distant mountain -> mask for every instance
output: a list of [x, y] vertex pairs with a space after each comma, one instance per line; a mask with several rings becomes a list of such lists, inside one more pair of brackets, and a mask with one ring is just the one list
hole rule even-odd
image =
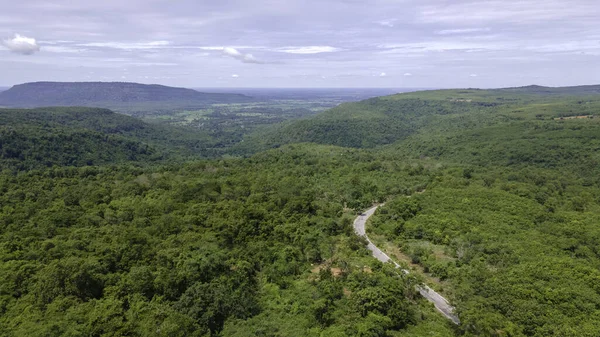
[[595, 95], [600, 94], [600, 85], [570, 86], [572, 87], [548, 87], [536, 85], [532, 85], [528, 86], [511, 88], [497, 89], [499, 91], [511, 92], [520, 93], [542, 95]]
[[167, 160], [172, 161], [180, 158], [212, 156], [209, 148], [210, 138], [195, 131], [145, 123], [135, 118], [115, 113], [107, 109], [79, 107], [57, 107], [55, 108], [20, 109], [0, 109], [0, 169], [7, 168], [19, 170], [54, 166], [78, 166], [116, 164], [126, 162], [146, 163]]
[[0, 92], [5, 91], [9, 89], [9, 87], [0, 87]]
[[50, 106], [81, 106], [110, 108], [120, 112], [132, 112], [159, 109], [194, 107], [199, 107], [211, 104], [222, 103], [237, 103], [253, 101], [250, 97], [240, 94], [214, 93], [203, 93], [190, 89], [171, 87], [159, 85], [148, 85], [135, 83], [115, 82], [35, 82], [16, 85], [0, 94], [0, 106], [9, 107], [19, 107], [28, 108]]

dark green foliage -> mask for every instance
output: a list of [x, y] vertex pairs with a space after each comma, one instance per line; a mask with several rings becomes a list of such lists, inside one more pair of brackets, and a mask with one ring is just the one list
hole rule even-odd
[[[448, 281], [462, 322], [461, 328], [467, 336], [485, 336], [507, 335], [516, 336], [592, 336], [599, 331], [600, 288], [596, 286], [599, 277], [598, 231], [600, 190], [595, 167], [590, 167], [585, 144], [597, 141], [598, 137], [584, 132], [570, 134], [573, 160], [568, 161], [560, 156], [544, 156], [544, 147], [552, 147], [554, 140], [546, 137], [533, 138], [514, 149], [507, 148], [512, 139], [494, 138], [499, 147], [545, 157], [542, 164], [521, 159], [509, 163], [496, 160], [492, 152], [481, 154], [474, 162], [482, 165], [452, 168], [435, 176], [425, 193], [396, 199], [386, 204], [374, 221], [376, 231], [399, 243], [412, 260], [434, 276]], [[450, 142], [441, 144], [450, 149], [481, 144], [475, 142]], [[471, 161], [457, 152], [453, 160], [466, 162]], [[591, 131], [596, 123], [586, 125]], [[433, 250], [427, 247], [446, 247]]]
[[[458, 154], [477, 156], [482, 151], [472, 146], [478, 146], [478, 136], [492, 141], [500, 137], [507, 138], [517, 136], [524, 142], [533, 137], [564, 128], [554, 118], [573, 116], [599, 115], [600, 101], [597, 96], [598, 86], [563, 88], [543, 88], [543, 93], [532, 87], [486, 90], [445, 90], [408, 93], [370, 99], [356, 103], [346, 103], [319, 115], [249, 135], [244, 143], [235, 148], [239, 151], [254, 151], [296, 142], [309, 142], [359, 148], [370, 148], [397, 142], [403, 148], [408, 146], [412, 153], [419, 151], [422, 156], [437, 157], [441, 154], [451, 156]], [[466, 148], [455, 146], [456, 152], [451, 154], [442, 146], [463, 141]], [[496, 142], [488, 146], [481, 144], [485, 151], [495, 151], [503, 144]], [[517, 155], [505, 159], [519, 162], [522, 158]], [[571, 149], [565, 148], [554, 152], [567, 152]], [[521, 147], [515, 139], [514, 147]], [[408, 143], [401, 141], [408, 138]]]
[[[255, 143], [251, 137], [242, 152], [277, 147], [244, 159], [177, 162], [159, 167], [165, 149], [190, 148], [185, 138], [159, 133], [151, 126], [97, 109], [6, 110], [1, 113], [3, 168], [38, 168], [30, 171], [3, 171], [0, 176], [0, 329], [6, 336], [118, 336], [123, 335], [208, 336], [597, 336], [600, 329], [600, 237], [599, 126], [597, 118], [564, 119], [568, 116], [598, 115], [600, 103], [592, 87], [559, 89], [528, 87], [515, 89], [434, 91], [391, 96], [341, 106], [313, 119], [277, 127]], [[462, 323], [456, 328], [439, 316], [416, 293], [417, 273], [406, 275], [374, 261], [365, 247], [367, 241], [352, 234], [353, 215], [380, 201], [385, 203], [368, 227], [379, 239], [397, 243], [406, 261], [416, 263], [455, 304]], [[87, 155], [105, 166], [76, 167]], [[301, 140], [346, 147], [307, 144], [280, 145]], [[111, 153], [111, 157], [94, 157], [94, 151]]]
[[239, 149], [247, 149], [251, 146], [255, 146], [259, 149], [277, 146], [288, 143], [305, 142], [360, 148], [372, 148], [379, 145], [389, 144], [404, 139], [415, 132], [425, 123], [428, 116], [438, 114], [443, 115], [453, 113], [470, 111], [476, 108], [468, 105], [452, 102], [441, 102], [416, 99], [406, 99], [395, 101], [384, 98], [373, 98], [361, 102], [344, 104], [311, 118], [293, 122], [279, 128], [249, 136], [248, 140], [249, 144], [240, 144]]
[[85, 166], [114, 164], [128, 162], [146, 163], [168, 160], [179, 160], [190, 157], [214, 156], [216, 152], [206, 147], [213, 142], [209, 137], [184, 129], [169, 128], [157, 125], [151, 125], [130, 117], [114, 113], [109, 110], [94, 108], [42, 108], [29, 110], [19, 109], [0, 109], [0, 167], [20, 170], [54, 166]]
[[[393, 162], [381, 162], [375, 171], [370, 154], [331, 147], [293, 146], [260, 154], [245, 160], [213, 161], [190, 163], [176, 167], [64, 167], [1, 175], [0, 220], [0, 330], [9, 336], [28, 335], [137, 335], [152, 334], [185, 336], [253, 334], [270, 329], [284, 335], [306, 336], [339, 327], [350, 335], [375, 329], [386, 333], [419, 323], [417, 303], [406, 299], [404, 294], [414, 292], [392, 268], [371, 265], [372, 272], [366, 273], [362, 267], [372, 263], [364, 251], [364, 243], [354, 244], [350, 218], [342, 212], [346, 202], [362, 207], [374, 203], [378, 190], [383, 196], [399, 188], [395, 182], [381, 181], [377, 176], [382, 172], [406, 182], [403, 188], [428, 181], [428, 176], [410, 176]], [[360, 177], [347, 187], [346, 175]], [[385, 326], [369, 327], [381, 318], [387, 322]], [[310, 273], [315, 264], [323, 268], [320, 273]], [[365, 312], [359, 303], [369, 302]], [[334, 276], [328, 268], [339, 269]]]
[[[587, 211], [577, 212], [568, 200], [577, 195], [592, 193], [598, 195], [597, 188], [583, 187], [577, 184], [572, 175], [564, 174], [554, 177], [570, 184], [570, 190], [549, 192], [555, 182], [551, 180], [541, 185], [525, 177], [533, 172], [516, 172], [522, 178], [514, 190], [502, 184], [494, 188], [484, 187], [479, 181], [461, 186], [454, 185], [451, 180], [463, 178], [455, 173], [441, 176], [436, 186], [431, 186], [426, 193], [410, 198], [411, 203], [417, 203], [421, 209], [418, 214], [405, 222], [403, 231], [395, 234], [405, 243], [426, 242], [445, 245], [449, 248], [452, 260], [435, 257], [431, 251], [415, 246], [409, 250], [414, 263], [419, 263], [439, 277], [450, 279], [454, 288], [455, 300], [466, 332], [470, 335], [494, 335], [495, 331], [506, 331], [519, 336], [560, 336], [571, 333], [585, 336], [587, 331], [600, 328], [597, 324], [600, 304], [600, 289], [596, 285], [600, 275], [596, 267], [600, 261], [596, 240], [600, 235], [595, 225], [599, 220], [597, 213], [600, 208], [597, 201], [587, 204]], [[380, 227], [385, 228], [385, 224], [406, 213], [405, 197], [386, 205], [386, 212], [379, 215]], [[545, 190], [562, 203], [556, 203], [551, 213], [537, 198], [535, 193], [523, 193], [527, 191]], [[497, 181], [511, 184], [506, 180], [513, 172], [497, 175]], [[539, 174], [550, 178], [550, 172], [539, 171]], [[584, 237], [574, 233], [586, 233]]]

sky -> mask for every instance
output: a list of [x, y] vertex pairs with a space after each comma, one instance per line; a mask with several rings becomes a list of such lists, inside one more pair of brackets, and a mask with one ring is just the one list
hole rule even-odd
[[193, 87], [376, 87], [410, 88], [507, 87], [534, 84], [552, 86], [600, 84], [600, 6], [596, 0], [492, 0], [482, 1], [448, 0], [109, 0], [94, 1], [67, 0], [0, 0], [0, 87], [35, 81], [123, 81]]

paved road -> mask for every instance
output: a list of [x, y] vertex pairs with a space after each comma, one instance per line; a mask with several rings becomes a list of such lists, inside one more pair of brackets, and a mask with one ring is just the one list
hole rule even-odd
[[[373, 244], [366, 234], [365, 226], [367, 221], [375, 212], [378, 207], [378, 205], [362, 213], [364, 214], [357, 217], [354, 222], [354, 228], [356, 233], [361, 236], [365, 237], [368, 242], [368, 248], [373, 254], [373, 256], [383, 263], [391, 262], [404, 273], [408, 274], [409, 270], [401, 269], [400, 265], [394, 261], [386, 254]], [[454, 323], [458, 325], [460, 322], [459, 318], [454, 313], [454, 309], [442, 295], [425, 285], [417, 286], [417, 289], [421, 295], [429, 301], [433, 303], [437, 310], [441, 312], [445, 317], [449, 319]]]

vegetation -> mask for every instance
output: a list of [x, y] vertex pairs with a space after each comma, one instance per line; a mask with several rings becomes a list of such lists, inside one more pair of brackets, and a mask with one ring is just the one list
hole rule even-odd
[[444, 288], [451, 293], [467, 335], [495, 335], [498, 330], [513, 336], [594, 336], [598, 331], [598, 261], [598, 218], [600, 190], [597, 180], [591, 184], [573, 174], [541, 169], [472, 169], [466, 168], [437, 173], [425, 193], [394, 199], [381, 209], [373, 224], [373, 231], [385, 235], [428, 272], [446, 282]]
[[[233, 94], [227, 90], [207, 89], [197, 89], [212, 91], [208, 93], [188, 89], [132, 83], [90, 82], [39, 82], [17, 85], [0, 95], [0, 107], [43, 107], [48, 112], [47, 106], [79, 106], [108, 108], [115, 112], [139, 118], [150, 124], [173, 126], [180, 130], [175, 132], [167, 128], [151, 128], [154, 134], [163, 133], [169, 136], [163, 140], [167, 142], [183, 137], [172, 133], [186, 133], [186, 144], [197, 140], [195, 145], [191, 145], [192, 152], [203, 158], [219, 157], [225, 154], [250, 154], [257, 151], [231, 151], [232, 147], [241, 143], [246, 135], [269, 126], [314, 115], [341, 103], [393, 92], [388, 89], [319, 89], [311, 90], [259, 89], [239, 90]], [[147, 136], [135, 140], [148, 144]], [[5, 124], [12, 124], [9, 119]], [[91, 163], [102, 163], [96, 160]]]
[[[314, 117], [257, 130], [229, 152], [249, 157], [200, 160], [178, 154], [179, 161], [160, 161], [165, 149], [175, 149], [182, 131], [168, 128], [159, 136], [154, 126], [102, 110], [69, 109], [7, 110], [0, 112], [2, 151], [7, 143], [24, 153], [20, 166], [3, 156], [0, 182], [0, 331], [7, 336], [89, 335], [248, 336], [597, 336], [600, 329], [600, 231], [599, 124], [600, 99], [591, 87], [556, 89], [528, 87], [496, 90], [448, 90], [394, 95], [341, 106]], [[386, 201], [366, 229], [415, 273], [406, 275], [371, 258], [363, 240], [352, 233], [352, 220], [358, 211]], [[462, 323], [457, 327], [442, 318], [414, 289], [424, 279], [453, 301]], [[79, 129], [79, 137], [57, 139], [57, 135]], [[149, 146], [146, 152], [134, 151], [126, 143]], [[99, 159], [91, 165], [77, 161], [86, 155]], [[51, 168], [39, 158], [53, 158]], [[112, 147], [113, 157], [99, 156]], [[39, 146], [44, 141], [60, 147]], [[22, 137], [12, 141], [10, 131]], [[63, 160], [69, 153], [75, 161]]]
[[[253, 336], [258, 334], [296, 336], [343, 335], [379, 335], [417, 325], [433, 311], [416, 296], [413, 278], [400, 275], [390, 266], [384, 266], [371, 259], [363, 245], [352, 233], [351, 222], [353, 215], [343, 215], [343, 204], [364, 207], [377, 197], [425, 184], [426, 176], [409, 176], [409, 169], [393, 169], [397, 164], [388, 162], [379, 167], [372, 165], [372, 157], [365, 153], [330, 147], [294, 146], [261, 154], [247, 160], [197, 162], [179, 166], [142, 169], [128, 166], [112, 167], [56, 168], [2, 176], [0, 256], [3, 276], [0, 286], [0, 330], [9, 335], [212, 335]], [[403, 184], [379, 182], [378, 171], [387, 171]], [[449, 323], [437, 323], [437, 330], [449, 332]]]
[[109, 110], [94, 108], [41, 108], [32, 110], [20, 109], [0, 109], [0, 168], [21, 170], [44, 167], [59, 166], [82, 166], [116, 164], [126, 162], [142, 164], [163, 162], [169, 160], [183, 161], [187, 158], [209, 157], [217, 155], [218, 151], [210, 147], [219, 142], [208, 136], [186, 129], [178, 129], [145, 123], [134, 118], [114, 113]]
[[[548, 88], [544, 95], [532, 93], [532, 87], [509, 89], [485, 90], [470, 89], [464, 90], [445, 90], [408, 93], [369, 99], [358, 103], [346, 103], [316, 116], [293, 122], [287, 125], [250, 135], [241, 148], [248, 153], [297, 142], [309, 142], [359, 148], [372, 148], [383, 145], [397, 143], [402, 148], [405, 144], [401, 141], [415, 134], [424, 135], [419, 141], [436, 134], [440, 137], [447, 137], [467, 131], [478, 132], [485, 127], [510, 128], [519, 126], [528, 130], [535, 126], [527, 123], [545, 121], [572, 116], [585, 116], [597, 114], [600, 107], [600, 101], [597, 96], [590, 96], [591, 92], [598, 91], [598, 86], [569, 88]], [[557, 124], [544, 123], [547, 127]]]
[[[598, 98], [507, 96], [512, 102], [466, 114], [461, 113], [439, 116], [403, 142], [394, 144], [382, 151], [387, 155], [422, 159], [424, 167], [441, 164], [449, 168], [443, 171], [431, 171], [432, 179], [424, 193], [397, 197], [380, 210], [373, 223], [373, 232], [384, 235], [427, 272], [441, 280], [456, 306], [462, 321], [461, 329], [466, 335], [549, 336], [596, 336], [600, 330], [599, 307], [600, 291], [597, 287], [599, 256], [597, 249], [600, 197], [600, 183], [598, 172], [600, 144], [598, 118], [588, 118], [599, 113]], [[565, 116], [586, 116], [579, 119], [560, 119]], [[497, 91], [476, 93], [480, 95], [496, 95]], [[463, 98], [473, 104], [478, 97]], [[496, 96], [479, 98], [498, 101]], [[567, 94], [554, 89], [557, 96]]]
[[230, 103], [251, 102], [252, 98], [238, 94], [212, 93], [203, 93], [190, 89], [169, 87], [160, 85], [147, 85], [135, 83], [117, 82], [34, 82], [16, 85], [0, 94], [0, 106], [25, 108], [55, 106], [81, 106], [111, 108], [126, 108], [143, 111], [144, 107], [152, 106], [156, 109], [165, 109], [173, 106], [188, 107], [196, 107], [219, 103]]

